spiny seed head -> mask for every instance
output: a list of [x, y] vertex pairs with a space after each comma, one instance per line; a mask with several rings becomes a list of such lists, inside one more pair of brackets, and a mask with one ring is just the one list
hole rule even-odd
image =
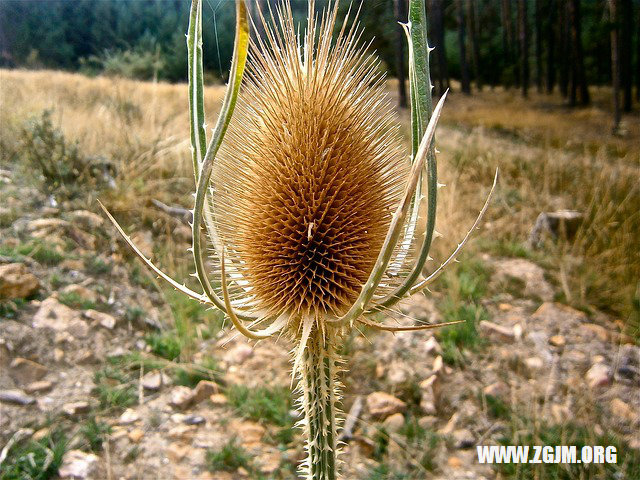
[[220, 243], [225, 245], [231, 279], [238, 279], [236, 293], [241, 290], [267, 313], [320, 318], [344, 313], [354, 302], [373, 268], [407, 177], [408, 161], [402, 150], [392, 111], [375, 60], [359, 42], [358, 28], [343, 26], [336, 39], [332, 39], [338, 6], [323, 13], [318, 29], [311, 15], [302, 46], [287, 2], [277, 10], [274, 28], [267, 28], [266, 41], [259, 39], [252, 45], [244, 85], [234, 119], [218, 157], [213, 175], [213, 209]]

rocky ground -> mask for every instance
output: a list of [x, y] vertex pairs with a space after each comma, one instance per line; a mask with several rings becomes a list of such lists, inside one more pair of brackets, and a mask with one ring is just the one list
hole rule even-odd
[[[290, 383], [289, 344], [283, 339], [252, 344], [228, 329], [218, 331], [196, 324], [194, 354], [173, 362], [171, 315], [164, 296], [124, 252], [113, 230], [102, 216], [69, 203], [53, 206], [47, 196], [20, 181], [12, 168], [0, 171], [0, 434], [2, 479], [26, 478], [15, 472], [36, 471], [74, 479], [170, 479], [295, 478], [296, 465], [303, 456], [300, 432], [293, 427], [297, 416], [287, 393]], [[619, 448], [618, 466], [569, 471], [576, 478], [630, 478], [639, 469], [640, 445], [640, 350], [632, 339], [620, 333], [616, 320], [594, 310], [587, 314], [554, 301], [557, 287], [532, 258], [501, 258], [485, 254], [475, 261], [483, 271], [455, 276], [458, 290], [489, 273], [481, 296], [453, 300], [445, 290], [404, 303], [395, 321], [450, 319], [451, 309], [475, 314], [457, 334], [429, 331], [394, 334], [355, 331], [342, 348], [346, 361], [344, 403], [349, 425], [342, 456], [345, 479], [413, 478], [467, 479], [515, 476], [514, 471], [477, 463], [475, 446], [499, 444], [616, 444]], [[184, 244], [189, 234], [177, 219], [172, 230]], [[152, 230], [138, 232], [138, 240], [153, 249]]]

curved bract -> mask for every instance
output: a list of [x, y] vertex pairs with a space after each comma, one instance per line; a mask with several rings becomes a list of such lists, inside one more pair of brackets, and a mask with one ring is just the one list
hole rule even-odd
[[[196, 275], [204, 292], [194, 292], [164, 273], [142, 254], [108, 212], [108, 216], [125, 240], [154, 272], [191, 298], [224, 311], [239, 332], [254, 341], [285, 332], [294, 342], [292, 378], [297, 379], [308, 453], [302, 472], [309, 479], [335, 479], [337, 474], [338, 382], [340, 359], [336, 351], [342, 338], [357, 323], [379, 330], [396, 332], [427, 329], [446, 325], [387, 326], [368, 315], [390, 308], [403, 298], [427, 287], [458, 254], [485, 213], [497, 181], [497, 174], [486, 202], [474, 224], [450, 257], [433, 273], [420, 281], [435, 230], [437, 171], [433, 138], [446, 93], [432, 111], [424, 1], [411, 0], [408, 25], [404, 25], [409, 45], [412, 134], [412, 153], [403, 153], [396, 121], [374, 56], [368, 54], [355, 20], [345, 21], [333, 38], [338, 11], [337, 1], [320, 15], [310, 0], [307, 29], [302, 38], [298, 34], [288, 0], [283, 0], [271, 15], [259, 14], [266, 33], [250, 41], [248, 12], [243, 0], [236, 0], [236, 34], [230, 80], [217, 124], [207, 145], [202, 67], [202, 0], [193, 0], [187, 40], [189, 60], [189, 113], [196, 194], [193, 216], [193, 252]], [[206, 261], [202, 231], [207, 232], [214, 256]], [[426, 210], [426, 232], [417, 232], [418, 216]], [[214, 283], [210, 282], [208, 268], [213, 270]], [[426, 174], [427, 193], [421, 187]]]

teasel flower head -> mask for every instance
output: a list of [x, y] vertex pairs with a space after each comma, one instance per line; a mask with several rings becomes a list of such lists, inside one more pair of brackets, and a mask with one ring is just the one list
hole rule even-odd
[[[421, 277], [435, 231], [437, 175], [433, 137], [445, 96], [432, 111], [424, 5], [420, 0], [411, 0], [408, 24], [404, 26], [408, 37], [413, 150], [404, 152], [397, 125], [375, 55], [369, 53], [354, 19], [337, 26], [338, 1], [319, 14], [310, 0], [306, 32], [299, 36], [288, 0], [283, 0], [274, 11], [259, 13], [266, 34], [250, 40], [248, 14], [243, 0], [236, 0], [236, 39], [229, 85], [217, 124], [207, 146], [203, 100], [201, 0], [193, 0], [188, 35], [190, 119], [196, 198], [193, 213], [193, 251], [196, 273], [204, 292], [199, 294], [169, 277], [141, 253], [107, 211], [119, 232], [148, 266], [177, 289], [196, 300], [222, 310], [241, 334], [258, 341], [280, 333], [290, 337], [294, 346], [292, 358], [308, 455], [301, 472], [307, 479], [335, 479], [338, 471], [339, 380], [342, 361], [337, 352], [343, 336], [359, 323], [378, 329], [391, 331], [427, 329], [442, 325], [389, 326], [378, 322], [373, 315], [392, 307], [402, 298], [425, 289], [459, 253], [486, 210], [491, 193], [474, 224], [452, 255], [425, 279]], [[208, 262], [201, 236], [204, 228], [210, 245]], [[417, 226], [422, 216], [427, 217], [424, 233]]]

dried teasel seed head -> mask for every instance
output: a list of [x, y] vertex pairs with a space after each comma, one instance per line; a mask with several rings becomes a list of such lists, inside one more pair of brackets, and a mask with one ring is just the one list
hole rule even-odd
[[373, 267], [408, 175], [408, 157], [403, 152], [394, 116], [375, 57], [366, 53], [355, 26], [343, 26], [336, 38], [332, 39], [338, 6], [324, 12], [317, 27], [312, 16], [302, 41], [297, 34], [288, 2], [277, 9], [273, 28], [267, 28], [266, 41], [258, 39], [251, 47], [245, 83], [232, 124], [221, 149], [212, 176], [214, 221], [220, 243], [225, 245], [231, 277], [244, 291], [265, 313], [320, 318], [342, 314], [353, 304]]

